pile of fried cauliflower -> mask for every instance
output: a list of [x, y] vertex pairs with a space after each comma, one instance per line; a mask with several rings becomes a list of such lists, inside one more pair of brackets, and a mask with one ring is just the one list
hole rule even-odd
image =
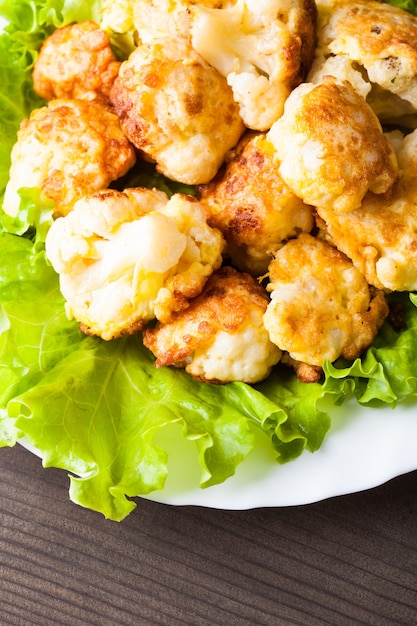
[[[54, 220], [46, 239], [46, 254], [58, 274], [68, 316], [77, 320], [83, 332], [109, 340], [137, 332], [156, 358], [156, 367], [174, 365], [205, 382], [261, 381], [279, 361], [294, 368], [300, 381], [319, 381], [325, 360], [355, 359], [371, 344], [390, 312], [386, 296], [392, 292], [417, 290], [417, 18], [396, 7], [371, 0], [114, 0], [105, 3], [99, 24], [90, 21], [58, 28], [43, 44], [33, 70], [34, 90], [47, 102], [22, 123], [14, 149], [3, 211], [14, 217], [19, 209], [21, 187], [37, 187], [55, 205]], [[194, 196], [142, 187], [121, 188], [115, 184], [147, 161], [169, 180], [194, 186]], [[112, 43], [115, 33], [128, 49], [124, 60], [117, 60]]]

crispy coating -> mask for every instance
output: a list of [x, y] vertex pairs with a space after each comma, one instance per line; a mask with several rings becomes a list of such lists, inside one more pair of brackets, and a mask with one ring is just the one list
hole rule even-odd
[[388, 313], [388, 307], [383, 291], [378, 291], [372, 296], [365, 278], [341, 252], [326, 243], [307, 234], [301, 234], [298, 239], [292, 240], [279, 250], [269, 269], [270, 281], [268, 288], [271, 293], [271, 301], [264, 316], [264, 324], [273, 342], [283, 351], [287, 351], [292, 359], [315, 366], [322, 366], [327, 358], [332, 362], [341, 356], [353, 360], [372, 342]]
[[305, 83], [294, 90], [286, 102], [284, 114], [272, 127], [268, 135], [276, 150], [277, 157], [280, 162], [279, 170], [282, 177], [298, 196], [308, 203], [317, 207], [332, 207], [336, 211], [350, 211], [358, 207], [367, 192], [384, 193], [394, 184], [398, 175], [398, 167], [394, 151], [383, 133], [379, 120], [364, 99], [356, 93], [349, 82], [338, 83], [333, 77], [326, 77], [318, 84]]
[[225, 80], [215, 69], [206, 64], [184, 39], [165, 38], [137, 48], [123, 64], [111, 91], [111, 99], [126, 134], [135, 146], [156, 163], [158, 170], [169, 178], [188, 184], [207, 183], [217, 172], [228, 150], [235, 146], [244, 130], [237, 106], [233, 99], [232, 93]]
[[263, 379], [269, 374], [271, 367], [279, 361], [282, 353], [270, 340], [263, 326], [262, 319], [269, 300], [265, 291], [251, 276], [228, 267], [223, 267], [210, 277], [203, 292], [191, 302], [188, 309], [176, 315], [170, 324], [157, 324], [156, 328], [144, 330], [144, 343], [157, 357], [156, 366], [175, 365], [183, 368], [195, 378], [207, 382], [223, 382], [239, 381], [253, 383]]
[[393, 145], [397, 145], [397, 156], [400, 169], [399, 181], [391, 193], [380, 196], [369, 194], [365, 197], [360, 208], [347, 214], [341, 214], [329, 209], [318, 209], [319, 214], [323, 221], [322, 225], [332, 242], [350, 258], [354, 264], [366, 277], [370, 284], [387, 291], [415, 291], [417, 287], [417, 130], [402, 139], [400, 133], [396, 132], [393, 138]]
[[57, 99], [52, 101], [46, 106], [32, 112], [29, 119], [22, 122], [11, 156], [10, 179], [6, 189], [3, 208], [8, 215], [16, 216], [21, 201], [17, 191], [23, 187], [36, 187], [41, 189], [44, 195], [55, 203], [56, 214], [64, 215], [70, 211], [75, 201], [82, 196], [108, 186], [110, 182], [124, 175], [134, 165], [136, 158], [134, 149], [122, 132], [117, 116], [101, 103], [78, 100]]
[[47, 101], [58, 98], [97, 100], [107, 102], [111, 86], [118, 73], [120, 64], [115, 58], [111, 49], [109, 37], [94, 21], [86, 21], [81, 23], [74, 23], [57, 29], [44, 42], [34, 66], [33, 73], [34, 89], [38, 95]]
[[273, 255], [286, 239], [294, 237], [301, 231], [310, 232], [314, 224], [312, 209], [300, 200], [283, 181], [276, 166], [273, 147], [264, 134], [248, 133], [240, 143], [234, 152], [234, 156], [214, 179], [206, 185], [200, 187], [200, 198], [210, 213], [209, 223], [219, 229], [223, 234], [227, 242], [227, 252], [234, 266], [253, 275], [258, 276], [265, 274]]
[[304, 80], [313, 59], [315, 46], [316, 6], [314, 0], [238, 0], [234, 2], [225, 2], [222, 7], [217, 9], [205, 7], [198, 3], [190, 8], [191, 16], [191, 39], [193, 47], [226, 78], [240, 107], [240, 113], [247, 127], [256, 130], [267, 130], [281, 114], [286, 99], [293, 88]]
[[85, 333], [99, 336], [107, 340], [139, 331], [146, 322], [155, 318], [168, 320], [172, 313], [188, 305], [188, 299], [200, 293], [209, 275], [221, 265], [223, 241], [220, 233], [207, 225], [202, 207], [193, 198], [176, 194], [170, 199], [161, 191], [153, 189], [136, 188], [123, 191], [103, 190], [79, 200], [71, 213], [56, 220], [49, 230], [46, 240], [46, 250], [48, 258], [59, 275], [61, 291], [66, 301], [67, 317], [76, 319]]
[[362, 69], [370, 83], [378, 85], [386, 91], [396, 95], [412, 104], [417, 110], [417, 18], [410, 13], [398, 7], [372, 0], [334, 0], [319, 6], [319, 19], [317, 55], [324, 59], [332, 55], [345, 56]]
[[282, 363], [293, 368], [296, 374], [297, 378], [300, 382], [311, 383], [320, 381], [323, 374], [323, 368], [320, 366], [310, 365], [306, 363], [293, 360], [286, 352], [282, 359]]

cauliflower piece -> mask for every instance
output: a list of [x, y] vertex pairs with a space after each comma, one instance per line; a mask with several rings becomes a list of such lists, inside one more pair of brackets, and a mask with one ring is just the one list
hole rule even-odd
[[[394, 94], [398, 117], [404, 113], [399, 105], [401, 99], [417, 110], [417, 18], [405, 10], [387, 3], [370, 0], [335, 0], [330, 3], [318, 4], [319, 18], [317, 50], [317, 56], [325, 59], [333, 55], [344, 57], [354, 63], [371, 85], [377, 85], [387, 94]], [[378, 112], [383, 112], [381, 106]]]
[[108, 35], [93, 21], [86, 21], [79, 24], [75, 23], [57, 29], [44, 41], [34, 65], [33, 74], [34, 90], [39, 96], [47, 101], [58, 98], [78, 98], [88, 100], [100, 100], [107, 103], [111, 86], [118, 73], [120, 64], [115, 58], [111, 49]]
[[136, 39], [141, 43], [151, 43], [153, 39], [163, 36], [176, 36], [188, 38], [190, 26], [189, 7], [193, 5], [198, 4], [206, 7], [217, 8], [222, 5], [222, 0], [201, 0], [197, 3], [193, 1], [179, 0], [106, 0], [101, 11], [102, 17], [100, 24], [101, 28], [123, 34], [135, 31]]
[[250, 275], [238, 272], [230, 267], [223, 267], [210, 277], [203, 292], [191, 302], [189, 308], [175, 315], [169, 324], [157, 324], [155, 328], [145, 330], [143, 337], [144, 345], [150, 349], [157, 358], [156, 367], [172, 365], [183, 368], [192, 376], [200, 381], [223, 383], [234, 381], [254, 383], [263, 379], [269, 374], [272, 367], [280, 360], [281, 352], [270, 340], [264, 327], [262, 319], [269, 300], [265, 291]]
[[283, 351], [287, 351], [292, 359], [315, 366], [322, 366], [327, 359], [333, 361], [342, 356], [352, 361], [372, 342], [389, 311], [383, 292], [377, 291], [373, 297], [364, 277], [342, 253], [326, 243], [307, 234], [301, 234], [299, 238], [290, 241], [278, 251], [269, 268], [271, 300], [264, 315], [264, 324], [273, 342]]
[[48, 232], [46, 240], [46, 254], [60, 278], [60, 289], [66, 301], [66, 312], [69, 318], [75, 318], [84, 332], [108, 340], [143, 329], [145, 323], [155, 318], [169, 320], [172, 313], [188, 305], [187, 297], [193, 297], [200, 293], [209, 275], [221, 265], [223, 241], [220, 233], [207, 225], [202, 207], [193, 198], [178, 194], [169, 200], [165, 193], [156, 189], [134, 188], [123, 191], [102, 190], [77, 201], [72, 212], [56, 220]]
[[134, 149], [122, 132], [117, 116], [101, 103], [78, 100], [57, 99], [52, 101], [46, 106], [32, 111], [29, 119], [22, 122], [11, 156], [10, 178], [6, 188], [3, 207], [4, 211], [13, 217], [17, 215], [20, 203], [19, 188], [39, 187], [45, 196], [54, 201], [56, 214], [64, 215], [70, 211], [75, 201], [82, 196], [108, 186], [110, 182], [124, 175], [134, 165], [136, 158]]
[[183, 310], [188, 307], [189, 301], [200, 293], [210, 275], [221, 266], [223, 259], [222, 255], [225, 247], [225, 241], [220, 231], [208, 225], [207, 220], [207, 214], [203, 205], [194, 198], [177, 193], [172, 196], [164, 209], [164, 215], [174, 221], [180, 231], [187, 236], [187, 244], [177, 266], [175, 273], [168, 277], [155, 302], [155, 318], [164, 323], [170, 320], [172, 312]]
[[230, 89], [225, 80], [217, 71], [206, 64], [184, 39], [165, 38], [148, 44], [139, 46], [122, 65], [110, 94], [111, 100], [120, 119], [122, 127], [132, 143], [148, 157], [156, 162], [158, 171], [170, 178], [189, 185], [208, 182], [217, 172], [228, 150], [235, 146], [243, 132], [244, 127]]
[[316, 9], [314, 0], [238, 0], [219, 9], [206, 8], [198, 4], [191, 7], [191, 42], [196, 51], [222, 74], [232, 88], [235, 100], [239, 103], [241, 116], [248, 129], [265, 130], [282, 114], [284, 103], [292, 89], [304, 79], [314, 55], [315, 41]]
[[402, 99], [398, 96], [387, 91], [374, 84], [366, 99], [368, 103], [384, 126], [414, 130], [417, 126], [417, 109], [412, 106], [412, 104]]
[[192, 3], [180, 0], [137, 0], [134, 4], [134, 15], [133, 19], [138, 38], [141, 43], [149, 44], [155, 39], [167, 36], [189, 38], [190, 22], [189, 10], [188, 7]]
[[397, 130], [391, 140], [397, 151], [400, 174], [398, 182], [390, 193], [380, 196], [369, 194], [365, 197], [360, 208], [347, 214], [338, 213], [330, 208], [317, 210], [322, 221], [320, 225], [327, 234], [329, 240], [350, 258], [355, 266], [364, 274], [368, 282], [378, 288], [387, 291], [417, 291], [417, 206], [415, 200], [417, 196], [417, 129], [410, 134], [404, 137]]
[[300, 200], [283, 181], [278, 173], [274, 157], [274, 150], [264, 133], [247, 133], [234, 152], [234, 156], [211, 182], [204, 186], [200, 186], [200, 200], [207, 208], [210, 215], [209, 223], [219, 229], [223, 234], [227, 242], [227, 252], [234, 266], [253, 275], [258, 276], [265, 274], [273, 255], [286, 239], [294, 237], [301, 231], [310, 232], [314, 224], [312, 209]]
[[126, 34], [134, 30], [134, 26], [133, 13], [136, 0], [105, 0], [103, 1], [100, 13], [100, 28], [106, 32], [113, 32], [121, 34]]
[[279, 171], [283, 179], [295, 193], [307, 203], [317, 207], [333, 207], [335, 211], [350, 211], [359, 207], [363, 198], [368, 191], [378, 194], [386, 192], [397, 179], [398, 169], [395, 153], [383, 133], [380, 123], [370, 107], [354, 90], [349, 82], [338, 83], [335, 78], [327, 76], [318, 84], [305, 83], [296, 88], [288, 98], [283, 116], [272, 126], [267, 136], [275, 147], [277, 158], [280, 162]]
[[347, 81], [352, 85], [356, 92], [366, 100], [368, 95], [371, 90], [371, 85], [368, 81], [364, 79], [362, 72], [356, 68], [354, 63], [347, 56], [333, 56], [326, 58], [316, 58], [313, 62], [307, 77], [307, 82], [318, 84], [321, 83], [325, 76], [332, 76], [338, 79], [339, 83]]

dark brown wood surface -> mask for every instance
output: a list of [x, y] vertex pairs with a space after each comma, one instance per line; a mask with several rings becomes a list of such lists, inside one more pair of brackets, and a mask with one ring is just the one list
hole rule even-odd
[[140, 500], [137, 509], [120, 524], [106, 520], [101, 515], [72, 504], [68, 498], [68, 478], [63, 470], [43, 469], [39, 460], [21, 447], [0, 450], [1, 481], [0, 486], [0, 625], [5, 626], [93, 625], [104, 626], [143, 625], [248, 625], [353, 626], [357, 624], [381, 626], [415, 626], [417, 622], [417, 472], [399, 477], [375, 489], [306, 506], [238, 511], [225, 511], [191, 507], [176, 507]]

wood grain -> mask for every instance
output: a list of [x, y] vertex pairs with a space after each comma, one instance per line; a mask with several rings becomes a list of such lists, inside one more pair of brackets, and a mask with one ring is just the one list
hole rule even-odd
[[141, 500], [136, 510], [121, 523], [107, 521], [100, 515], [72, 504], [68, 498], [68, 480], [64, 471], [42, 468], [39, 459], [18, 446], [13, 449], [0, 450], [1, 481], [0, 486], [0, 622], [2, 626], [63, 625], [73, 626], [174, 625], [249, 625], [351, 626], [355, 625], [396, 626], [414, 626], [417, 622], [417, 472], [397, 478], [378, 488], [358, 494], [340, 497], [308, 506], [242, 511], [223, 511], [192, 507], [174, 507]]

